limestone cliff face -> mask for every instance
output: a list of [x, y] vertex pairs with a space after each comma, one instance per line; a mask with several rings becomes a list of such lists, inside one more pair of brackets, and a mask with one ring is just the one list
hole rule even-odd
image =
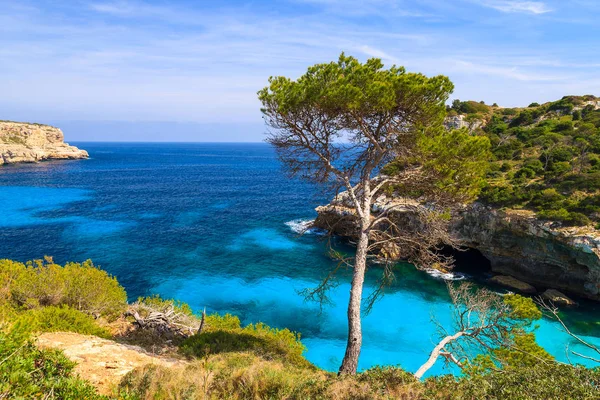
[[0, 165], [13, 163], [28, 162], [36, 162], [53, 159], [78, 159], [87, 158], [88, 154], [85, 150], [81, 150], [64, 142], [64, 136], [61, 130], [57, 128], [45, 125], [25, 123], [9, 122], [0, 122]]
[[[493, 272], [513, 276], [534, 286], [540, 291], [549, 288], [557, 289], [594, 300], [600, 300], [600, 233], [591, 227], [565, 228], [556, 223], [538, 221], [532, 212], [517, 210], [502, 211], [476, 203], [464, 208], [454, 216], [449, 226], [452, 236], [461, 240], [465, 246], [478, 250], [490, 261]], [[315, 222], [318, 228], [328, 229], [341, 236], [352, 237], [356, 234], [353, 210], [337, 198], [331, 204], [317, 208], [318, 216]], [[394, 207], [393, 216], [399, 223], [410, 223], [410, 213], [414, 203], [406, 200], [380, 197], [373, 206], [374, 215], [390, 207]], [[408, 206], [403, 208], [402, 202]]]
[[600, 300], [600, 232], [590, 227], [563, 227], [558, 223], [538, 220], [532, 212], [521, 210], [498, 210], [476, 203], [459, 214], [453, 222], [453, 234], [464, 241], [466, 246], [479, 250], [491, 263], [492, 271], [516, 277], [535, 286], [539, 289], [554, 288], [592, 299]]

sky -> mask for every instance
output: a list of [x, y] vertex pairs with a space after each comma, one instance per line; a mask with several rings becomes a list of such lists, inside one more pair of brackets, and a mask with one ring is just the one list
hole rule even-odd
[[507, 106], [520, 106], [557, 99], [568, 94], [600, 94], [600, 0], [413, 0], [350, 0], [212, 1], [109, 0], [0, 0], [0, 119], [49, 123], [62, 127], [69, 141], [261, 141], [265, 132], [256, 95], [271, 75], [299, 76], [312, 64], [336, 60], [342, 51], [363, 60], [373, 57], [381, 58], [386, 65], [402, 65], [412, 72], [448, 75], [456, 86], [452, 98], [469, 99]]

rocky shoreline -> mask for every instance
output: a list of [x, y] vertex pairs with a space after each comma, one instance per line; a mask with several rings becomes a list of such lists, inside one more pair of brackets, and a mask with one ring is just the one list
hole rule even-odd
[[[460, 240], [465, 247], [478, 250], [490, 263], [493, 274], [512, 277], [534, 288], [526, 290], [531, 294], [541, 293], [549, 289], [562, 291], [575, 296], [600, 301], [600, 232], [591, 227], [563, 227], [558, 223], [537, 220], [533, 212], [522, 210], [500, 210], [477, 203], [465, 207], [452, 217], [449, 228], [452, 237]], [[354, 211], [338, 198], [331, 203], [317, 208], [318, 217], [315, 222], [316, 227], [329, 230], [333, 233], [345, 237], [352, 238], [355, 231], [353, 220]], [[374, 216], [388, 208], [395, 207], [390, 214], [400, 221], [410, 218], [411, 209], [416, 202], [382, 196], [373, 205]], [[411, 205], [399, 208], [399, 204]], [[499, 279], [500, 283], [509, 280]]]
[[79, 149], [64, 142], [64, 134], [60, 129], [46, 125], [27, 123], [0, 121], [0, 165], [18, 163], [30, 163], [51, 160], [82, 159], [89, 157], [87, 151]]

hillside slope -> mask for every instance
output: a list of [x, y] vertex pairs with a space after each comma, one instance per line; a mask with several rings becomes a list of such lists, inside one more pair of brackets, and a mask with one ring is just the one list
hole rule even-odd
[[600, 221], [600, 98], [591, 95], [583, 96], [566, 96], [559, 100], [543, 104], [533, 103], [525, 108], [503, 108], [470, 101], [464, 102], [456, 100], [450, 108], [446, 126], [454, 128], [466, 127], [474, 134], [487, 136], [491, 141], [494, 158], [491, 163], [487, 179], [488, 183], [480, 195], [480, 201], [497, 207], [513, 209], [527, 209], [535, 212], [539, 219], [560, 222], [564, 225], [597, 225]]

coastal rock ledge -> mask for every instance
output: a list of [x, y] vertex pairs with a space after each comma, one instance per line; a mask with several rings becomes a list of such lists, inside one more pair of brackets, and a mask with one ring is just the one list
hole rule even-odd
[[[547, 289], [557, 289], [577, 296], [600, 301], [600, 232], [592, 227], [564, 227], [557, 223], [538, 220], [533, 212], [522, 210], [500, 210], [475, 202], [454, 215], [449, 228], [452, 236], [461, 241], [465, 247], [478, 250], [489, 262], [489, 266], [481, 266], [483, 272], [490, 267], [493, 273], [513, 277], [532, 286], [540, 293]], [[315, 222], [316, 227], [326, 229], [343, 237], [353, 237], [356, 232], [356, 228], [353, 210], [340, 200], [343, 194], [327, 205], [316, 208], [318, 216]], [[373, 206], [374, 216], [391, 207], [389, 215], [399, 223], [407, 223], [410, 219], [410, 207], [397, 207], [410, 201], [382, 196]]]
[[47, 160], [68, 159], [81, 159], [89, 157], [88, 153], [64, 142], [64, 137], [63, 133], [60, 129], [46, 125], [27, 123], [0, 121], [0, 165], [7, 164], [29, 162], [38, 162]]

